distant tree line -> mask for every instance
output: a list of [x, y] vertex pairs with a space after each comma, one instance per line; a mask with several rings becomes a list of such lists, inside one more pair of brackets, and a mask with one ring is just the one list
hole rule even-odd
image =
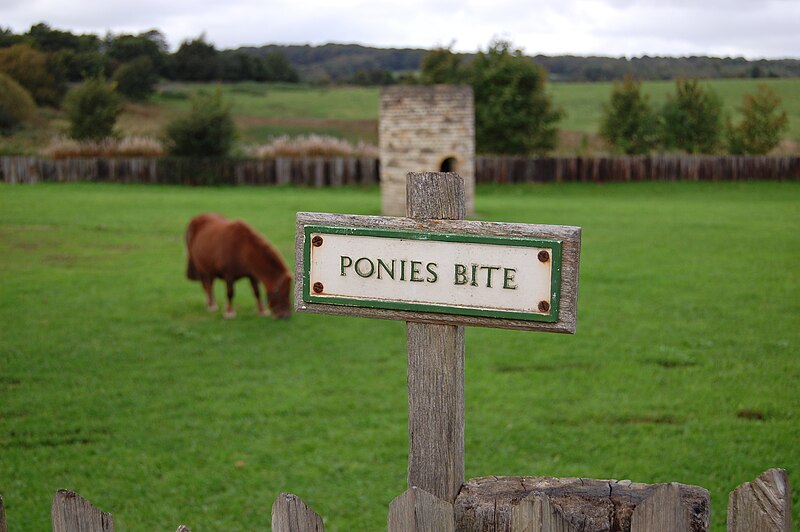
[[263, 57], [271, 53], [282, 53], [298, 72], [303, 80], [318, 83], [344, 83], [382, 85], [396, 83], [419, 69], [422, 59], [429, 51], [424, 49], [383, 49], [354, 44], [336, 44], [332, 43], [319, 46], [303, 45], [278, 45], [272, 44], [259, 47], [244, 47], [237, 50]]
[[[628, 75], [641, 80], [659, 80], [683, 78], [713, 79], [720, 78], [800, 77], [800, 59], [750, 60], [741, 57], [727, 58], [698, 56], [690, 57], [655, 57], [649, 56], [626, 58], [591, 56], [549, 56], [537, 55], [525, 57], [546, 69], [549, 81], [621, 81]], [[384, 49], [352, 44], [327, 44], [319, 46], [270, 44], [260, 47], [239, 48], [239, 50], [261, 56], [274, 52], [281, 52], [298, 72], [303, 80], [312, 82], [355, 83], [370, 79], [386, 84], [405, 81], [419, 70], [423, 57], [430, 51], [423, 49]], [[454, 52], [462, 64], [469, 64], [479, 54]]]
[[52, 28], [43, 22], [32, 26], [26, 33], [16, 34], [9, 29], [0, 28], [0, 70], [16, 80], [32, 94], [37, 103], [45, 105], [57, 105], [66, 91], [67, 83], [100, 77], [116, 81], [120, 94], [132, 98], [143, 98], [149, 95], [159, 79], [182, 81], [274, 81], [295, 82], [299, 80], [298, 73], [279, 50], [260, 55], [236, 50], [218, 50], [202, 36], [184, 41], [174, 53], [170, 53], [164, 35], [155, 29], [134, 35], [126, 34], [108, 34], [103, 37], [92, 34], [79, 34]]
[[725, 78], [771, 78], [800, 76], [800, 60], [794, 59], [749, 60], [742, 57], [727, 58], [701, 56], [679, 57], [668, 57], [648, 56], [625, 58], [590, 56], [550, 56], [537, 55], [531, 59], [546, 68], [549, 73], [551, 81], [622, 81], [627, 75], [642, 80], [665, 80], [683, 78], [710, 79]]

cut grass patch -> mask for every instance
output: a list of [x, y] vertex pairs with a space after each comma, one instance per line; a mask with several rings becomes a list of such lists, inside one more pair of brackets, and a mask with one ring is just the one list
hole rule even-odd
[[[250, 530], [267, 527], [271, 503], [282, 490], [296, 493], [324, 517], [327, 530], [377, 530], [385, 528], [388, 503], [406, 488], [407, 428], [405, 327], [399, 322], [301, 314], [284, 323], [258, 316], [247, 283], [237, 285], [237, 320], [205, 311], [201, 286], [185, 279], [184, 226], [193, 215], [206, 210], [244, 219], [263, 232], [292, 263], [295, 212], [303, 210], [377, 215], [380, 201], [377, 188], [318, 189], [138, 186], [82, 184], [0, 185], [0, 488], [13, 530], [46, 530], [50, 502], [57, 488], [71, 488], [112, 514], [120, 529], [162, 530], [182, 524], [209, 530]], [[800, 232], [800, 186], [796, 183], [660, 183], [477, 187], [476, 207], [481, 220], [582, 225], [583, 237], [577, 335], [573, 336], [473, 328], [466, 332], [466, 477], [489, 475], [579, 476], [697, 484], [711, 490], [713, 530], [723, 532], [728, 492], [770, 467], [786, 467], [793, 485], [800, 486], [800, 405], [797, 400], [800, 377]], [[796, 488], [794, 518], [800, 517]]]

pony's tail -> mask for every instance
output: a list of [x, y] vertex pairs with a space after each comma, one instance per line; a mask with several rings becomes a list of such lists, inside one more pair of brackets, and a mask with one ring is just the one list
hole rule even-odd
[[185, 236], [185, 240], [187, 248], [188, 262], [186, 272], [186, 277], [190, 280], [199, 280], [199, 277], [197, 273], [196, 268], [189, 251], [189, 247], [193, 234], [194, 224], [190, 222], [190, 224], [186, 231]]
[[190, 280], [199, 280], [195, 266], [193, 260], [189, 256], [186, 273], [186, 277]]

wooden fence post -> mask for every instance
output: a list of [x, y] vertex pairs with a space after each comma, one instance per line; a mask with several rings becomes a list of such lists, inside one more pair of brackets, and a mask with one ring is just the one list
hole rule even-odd
[[512, 510], [510, 532], [575, 532], [576, 530], [557, 507], [551, 505], [549, 497], [542, 493], [533, 493], [520, 501]]
[[683, 532], [691, 529], [691, 519], [683, 502], [677, 485], [671, 483], [658, 487], [652, 495], [635, 507], [631, 519], [631, 532]]
[[271, 526], [273, 532], [320, 532], [324, 531], [323, 521], [319, 515], [308, 507], [300, 498], [295, 495], [287, 493], [281, 493], [276, 499], [272, 507]]
[[454, 532], [455, 527], [454, 520], [453, 505], [438, 498], [419, 488], [412, 487], [391, 502], [388, 520], [388, 532]]
[[110, 513], [103, 512], [73, 491], [63, 489], [59, 489], [56, 493], [52, 504], [51, 513], [52, 526], [53, 532], [114, 532], [113, 518]]
[[[464, 481], [464, 327], [455, 325], [438, 325], [407, 322], [409, 437], [408, 470], [408, 488], [418, 487], [447, 502], [453, 503]], [[415, 219], [437, 219], [460, 220], [465, 217], [465, 196], [463, 179], [455, 173], [409, 173], [407, 181], [407, 217]]]
[[791, 528], [791, 497], [789, 480], [785, 470], [781, 469], [769, 469], [751, 482], [747, 482], [739, 486], [730, 494], [727, 519], [727, 532], [744, 532], [748, 531], [771, 532], [789, 532]]

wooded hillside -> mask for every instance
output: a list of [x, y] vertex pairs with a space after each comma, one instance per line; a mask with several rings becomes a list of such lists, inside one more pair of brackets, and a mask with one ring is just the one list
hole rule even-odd
[[[535, 55], [532, 60], [546, 68], [552, 81], [611, 81], [623, 79], [626, 74], [632, 74], [635, 78], [643, 80], [660, 80], [681, 78], [753, 78], [800, 77], [800, 59], [773, 59], [749, 60], [741, 57], [727, 58], [701, 56], [685, 57], [644, 57], [558, 56]], [[417, 70], [423, 57], [429, 51], [424, 49], [385, 49], [352, 44], [337, 44], [331, 43], [318, 46], [304, 45], [283, 45], [271, 44], [260, 47], [245, 47], [238, 50], [265, 57], [270, 53], [279, 52], [284, 55], [305, 80], [314, 81], [324, 80], [339, 81], [355, 80], [360, 72], [360, 79], [381, 80], [395, 80], [410, 72]], [[466, 62], [471, 60], [475, 54], [461, 54]], [[392, 76], [377, 76], [376, 73], [388, 73]]]

